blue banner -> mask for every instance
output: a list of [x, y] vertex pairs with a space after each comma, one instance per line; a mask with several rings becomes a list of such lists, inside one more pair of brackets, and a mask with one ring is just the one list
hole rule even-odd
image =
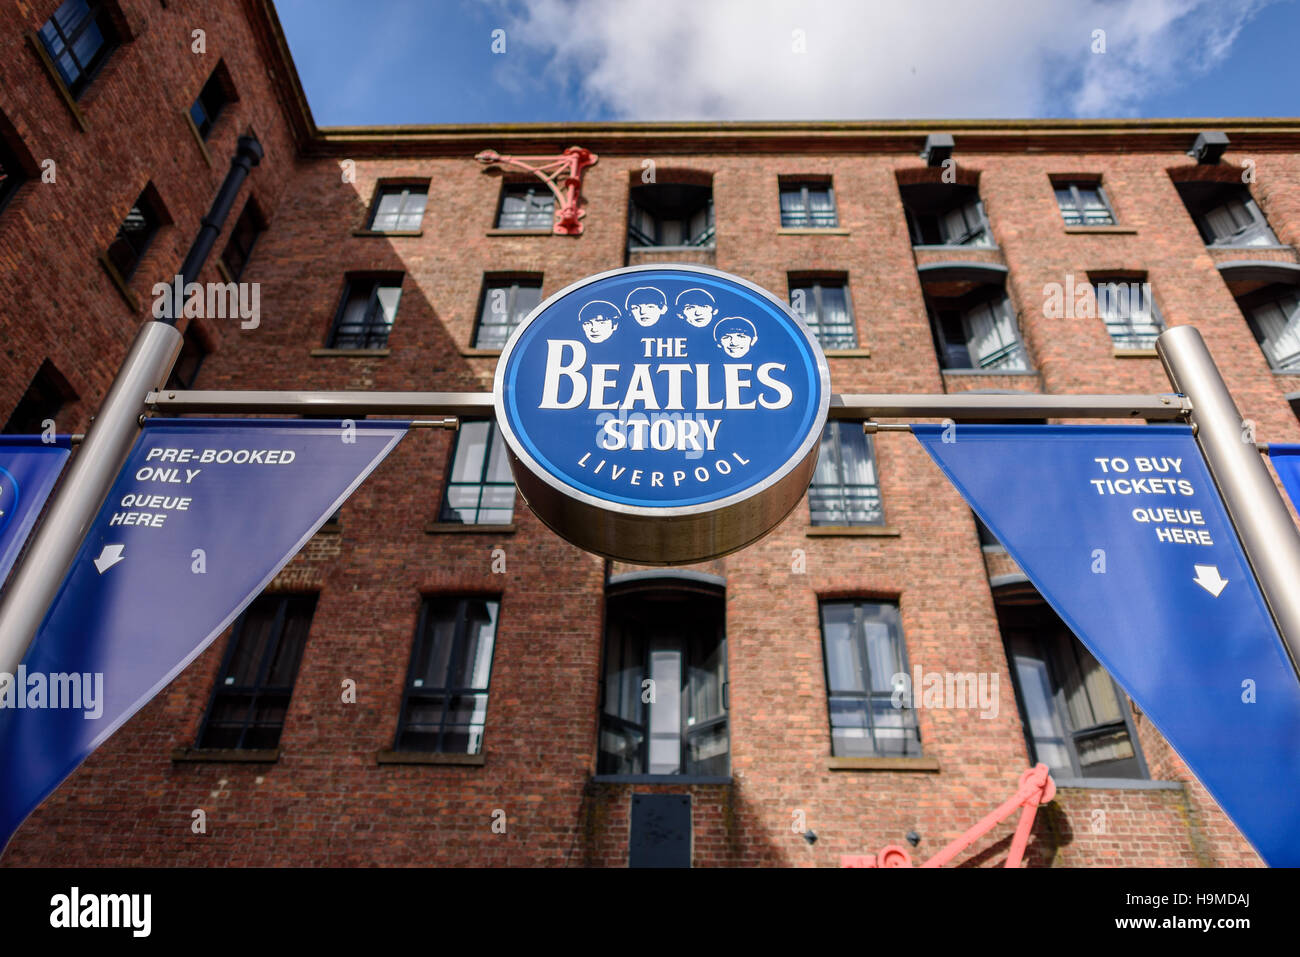
[[0, 849], [27, 817], [88, 755], [164, 687], [228, 627], [405, 435], [408, 423], [384, 421], [152, 420], [147, 423], [96, 519], [44, 623], [19, 669], [0, 695]]
[[912, 431], [1051, 606], [1143, 711], [1269, 865], [1300, 866], [1300, 815], [1295, 812], [1295, 795], [1300, 792], [1300, 685], [1188, 426], [915, 425]]
[[1292, 444], [1271, 444], [1267, 447], [1270, 459], [1294, 506], [1300, 511], [1300, 445]]
[[46, 443], [38, 436], [0, 436], [0, 586], [2, 586], [33, 528], [41, 509], [54, 486], [70, 452], [69, 436], [58, 436], [53, 443]]

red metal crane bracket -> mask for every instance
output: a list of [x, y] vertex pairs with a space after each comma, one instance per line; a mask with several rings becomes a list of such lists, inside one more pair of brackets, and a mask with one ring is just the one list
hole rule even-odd
[[[1006, 801], [920, 866], [924, 868], [941, 867], [1018, 809], [1021, 813], [1004, 866], [1009, 869], [1020, 866], [1038, 807], [1045, 805], [1055, 798], [1056, 786], [1046, 765], [1041, 763], [1022, 773], [1017, 791]], [[912, 861], [907, 850], [896, 845], [888, 845], [877, 854], [841, 855], [841, 867], [912, 867]]]
[[558, 156], [515, 156], [503, 155], [489, 149], [476, 154], [475, 159], [486, 166], [508, 167], [533, 174], [548, 186], [557, 199], [553, 232], [558, 235], [581, 235], [586, 211], [581, 208], [581, 185], [584, 171], [598, 162], [598, 156], [585, 148], [571, 146]]

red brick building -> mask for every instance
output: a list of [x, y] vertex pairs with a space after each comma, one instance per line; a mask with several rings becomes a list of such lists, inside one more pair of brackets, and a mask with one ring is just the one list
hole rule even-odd
[[[1170, 388], [1150, 344], [1161, 325], [1196, 324], [1262, 441], [1300, 441], [1291, 402], [1300, 349], [1288, 329], [1300, 289], [1300, 123], [1279, 120], [615, 124], [317, 129], [269, 1], [25, 0], [0, 13], [0, 320], [4, 340], [0, 416], [8, 431], [83, 430], [153, 301], [152, 287], [175, 274], [242, 133], [254, 132], [267, 154], [246, 183], [200, 280], [258, 285], [258, 319], [189, 318], [177, 385], [210, 388], [488, 391], [503, 337], [531, 305], [586, 275], [638, 262], [704, 262], [791, 298], [822, 337], [836, 392], [1163, 392]], [[641, 860], [651, 812], [682, 840], [659, 848], [695, 865], [825, 865], [918, 835], [923, 860], [1006, 798], [1030, 763], [1048, 762], [1061, 787], [1034, 827], [1029, 865], [1257, 865], [1259, 859], [1164, 741], [1038, 598], [912, 437], [831, 429], [808, 501], [754, 547], [690, 569], [647, 569], [603, 560], [560, 541], [514, 496], [487, 422], [411, 433], [236, 625], [86, 762], [22, 827], [4, 865], [623, 865]], [[552, 156], [575, 144], [600, 157], [584, 174], [582, 234], [555, 234], [553, 196], [539, 179], [515, 168], [494, 176], [476, 153]], [[916, 669], [977, 677], [994, 697], [981, 707], [893, 708], [892, 674]], [[1050, 292], [1102, 285], [1100, 314], [1054, 313]], [[1003, 860], [1014, 823], [1006, 821], [961, 859], [988, 866]], [[1202, 130], [1227, 134], [1223, 155], [1187, 155]], [[1105, 293], [1109, 282], [1137, 284], [1122, 300]]]

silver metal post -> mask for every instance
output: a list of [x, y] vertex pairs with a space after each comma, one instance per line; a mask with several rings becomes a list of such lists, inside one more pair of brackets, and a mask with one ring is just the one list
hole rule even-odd
[[14, 675], [56, 595], [87, 532], [140, 432], [147, 394], [165, 382], [180, 351], [183, 337], [175, 328], [163, 322], [149, 321], [142, 327], [85, 438], [78, 449], [21, 563], [15, 567], [0, 601], [0, 672]]
[[1196, 430], [1196, 438], [1254, 574], [1295, 667], [1300, 660], [1300, 536], [1265, 464], [1197, 328], [1185, 325], [1168, 329], [1157, 338], [1156, 349], [1174, 387], [1192, 401], [1191, 421]]

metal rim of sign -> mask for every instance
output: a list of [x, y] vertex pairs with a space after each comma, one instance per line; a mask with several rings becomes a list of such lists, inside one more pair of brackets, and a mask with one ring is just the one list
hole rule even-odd
[[[758, 285], [724, 271], [693, 264], [655, 263], [610, 270], [588, 276], [554, 293], [536, 307], [514, 328], [499, 357], [494, 378], [493, 401], [496, 421], [507, 450], [516, 485], [533, 512], [557, 534], [584, 549], [610, 558], [642, 564], [661, 565], [687, 564], [719, 557], [744, 547], [762, 537], [795, 509], [810, 484], [830, 403], [830, 371], [822, 349], [805, 323], [789, 306]], [[705, 275], [746, 288], [788, 319], [808, 346], [819, 384], [819, 405], [795, 453], [769, 475], [739, 491], [719, 499], [686, 506], [645, 507], [605, 500], [575, 487], [553, 475], [532, 457], [513, 429], [506, 410], [505, 381], [512, 353], [531, 324], [561, 299], [589, 285], [614, 277], [652, 271], [672, 271]]]

